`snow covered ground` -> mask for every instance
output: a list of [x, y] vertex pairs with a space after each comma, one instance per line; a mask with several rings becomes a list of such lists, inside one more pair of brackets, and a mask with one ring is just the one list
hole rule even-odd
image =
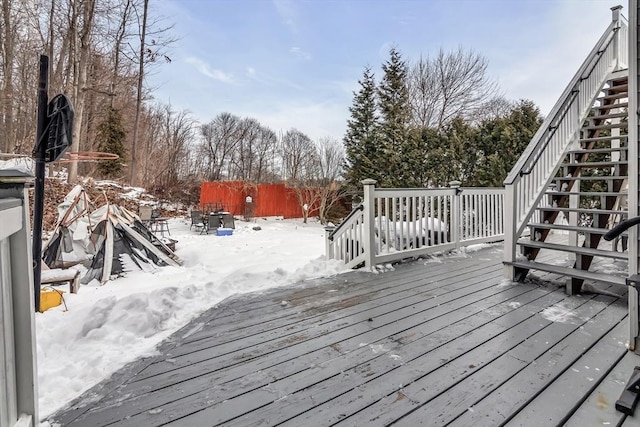
[[[312, 219], [308, 225], [299, 220], [258, 219], [251, 222], [237, 221], [233, 236], [200, 235], [189, 229], [189, 219], [170, 219], [171, 237], [177, 240], [176, 252], [184, 261], [183, 267], [160, 267], [152, 273], [137, 271], [101, 286], [82, 286], [78, 294], [64, 294], [66, 304], [36, 315], [40, 417], [46, 417], [124, 365], [142, 356], [153, 354], [157, 344], [202, 312], [234, 294], [258, 291], [299, 282], [311, 278], [329, 276], [345, 270], [338, 261], [324, 261], [324, 229]], [[258, 225], [262, 230], [253, 230]]]

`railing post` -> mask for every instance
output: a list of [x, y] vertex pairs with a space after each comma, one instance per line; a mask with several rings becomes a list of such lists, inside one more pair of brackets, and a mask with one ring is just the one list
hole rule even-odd
[[515, 277], [515, 271], [513, 265], [507, 264], [516, 261], [516, 247], [515, 243], [517, 238], [516, 233], [516, 220], [517, 210], [515, 194], [515, 184], [505, 185], [504, 206], [503, 204], [504, 232], [504, 238], [503, 261], [505, 262], [504, 269], [505, 278], [512, 281]]
[[[640, 91], [640, 69], [637, 64], [640, 54], [638, 43], [639, 35], [638, 0], [630, 0], [629, 5], [629, 51], [628, 64], [629, 68], [628, 75], [628, 109], [629, 113], [628, 120], [628, 197], [627, 218], [633, 218], [639, 214], [640, 172], [639, 162], [640, 154], [640, 148], [638, 142], [638, 136], [640, 132], [640, 122], [638, 114]], [[629, 325], [630, 329], [629, 349], [633, 351], [640, 351], [636, 347], [638, 335], [640, 334], [640, 315], [639, 296], [637, 288], [630, 286], [628, 292]], [[629, 228], [628, 243], [628, 275], [634, 275], [640, 273], [640, 238], [637, 226]]]
[[459, 181], [451, 181], [449, 184], [450, 188], [455, 190], [452, 200], [452, 239], [455, 244], [455, 249], [458, 250], [460, 249], [460, 228], [462, 216], [462, 212], [460, 196], [462, 192], [460, 188], [461, 182]]
[[[615, 34], [613, 42], [614, 46], [613, 45], [613, 50], [616, 56], [616, 69], [620, 69], [620, 56], [621, 58], [620, 49], [621, 44], [620, 41], [620, 35], [621, 31], [618, 29]], [[620, 15], [622, 7], [621, 5], [616, 5], [618, 6], [611, 7], [612, 15], [612, 20], [616, 25], [617, 28], [620, 28]]]
[[375, 264], [375, 260], [374, 215], [374, 203], [375, 195], [374, 195], [376, 180], [372, 179], [366, 179], [360, 182], [364, 188], [364, 244], [365, 264], [365, 268], [372, 270]]
[[333, 243], [329, 238], [330, 234], [335, 230], [335, 226], [326, 226], [324, 227], [325, 233], [325, 255], [327, 260], [334, 259], [333, 247]]

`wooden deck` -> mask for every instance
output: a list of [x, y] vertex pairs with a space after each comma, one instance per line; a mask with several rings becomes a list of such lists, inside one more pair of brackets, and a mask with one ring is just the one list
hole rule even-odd
[[[226, 300], [185, 327], [160, 347], [160, 356], [133, 363], [77, 400], [72, 406], [52, 418], [63, 426], [275, 426], [321, 426], [442, 425], [471, 426], [519, 425], [546, 426], [561, 424], [580, 426], [607, 425], [640, 425], [640, 412], [626, 420], [613, 406], [640, 357], [626, 350], [627, 330], [626, 297], [596, 294], [567, 297], [562, 287], [547, 283], [503, 284], [500, 249], [488, 248], [471, 254], [405, 264], [382, 274], [351, 272], [337, 277]], [[609, 287], [607, 291], [622, 295], [626, 289]]]

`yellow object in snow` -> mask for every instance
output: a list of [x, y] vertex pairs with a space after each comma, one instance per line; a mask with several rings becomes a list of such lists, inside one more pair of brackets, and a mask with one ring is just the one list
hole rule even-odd
[[39, 312], [42, 313], [50, 308], [58, 306], [62, 303], [62, 293], [65, 291], [60, 291], [49, 288], [41, 289], [40, 298], [40, 305]]

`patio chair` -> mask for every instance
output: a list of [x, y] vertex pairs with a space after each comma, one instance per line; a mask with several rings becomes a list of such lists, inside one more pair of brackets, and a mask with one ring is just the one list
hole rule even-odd
[[142, 223], [147, 226], [150, 224], [152, 217], [152, 208], [149, 206], [141, 206], [139, 209], [139, 216]]
[[202, 211], [196, 210], [192, 210], [191, 213], [191, 220], [190, 229], [195, 226], [196, 231], [198, 231], [202, 232], [206, 225], [204, 221]]

